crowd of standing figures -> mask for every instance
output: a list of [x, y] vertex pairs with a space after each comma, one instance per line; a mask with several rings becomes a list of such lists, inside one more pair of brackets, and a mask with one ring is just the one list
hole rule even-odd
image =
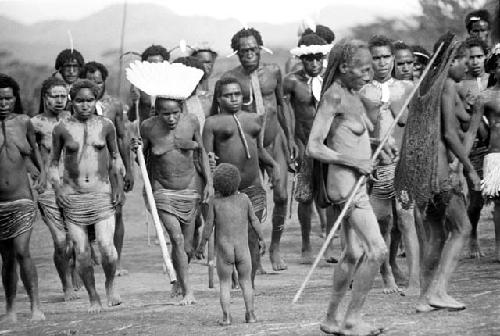
[[[123, 302], [115, 287], [116, 277], [128, 273], [121, 266], [124, 226], [125, 193], [134, 188], [134, 168], [138, 163], [151, 188], [146, 190], [144, 207], [156, 213], [170, 240], [174, 281], [171, 293], [184, 305], [196, 304], [188, 267], [193, 258], [204, 259], [206, 243], [215, 234], [216, 267], [220, 285], [221, 325], [231, 325], [230, 288], [240, 287], [244, 295], [246, 323], [257, 322], [252, 294], [259, 281], [256, 275], [265, 272], [260, 259], [268, 251], [273, 271], [281, 271], [285, 282], [287, 265], [279, 250], [291, 197], [298, 202], [297, 214], [301, 229], [301, 263], [314, 263], [310, 239], [312, 216], [317, 213], [325, 236], [340, 222], [342, 253], [337, 256], [329, 241], [323, 259], [335, 265], [333, 285], [326, 316], [320, 327], [324, 333], [338, 335], [379, 335], [386, 328], [361, 321], [362, 306], [377, 274], [381, 274], [385, 292], [418, 296], [417, 313], [439, 310], [458, 311], [467, 308], [448, 293], [448, 284], [467, 241], [473, 258], [482, 256], [476, 231], [483, 205], [493, 201], [497, 262], [500, 258], [500, 83], [500, 45], [492, 44], [490, 14], [481, 8], [464, 17], [468, 37], [462, 41], [449, 32], [436, 41], [433, 51], [378, 35], [366, 42], [348, 38], [337, 40], [329, 27], [309, 22], [301, 25], [297, 43], [283, 71], [278, 65], [261, 62], [261, 53], [268, 51], [258, 30], [246, 27], [236, 32], [229, 43], [240, 64], [222, 75], [211, 88], [213, 67], [219, 54], [206, 43], [190, 49], [189, 55], [171, 61], [169, 51], [161, 45], [150, 45], [126, 71], [131, 85], [127, 103], [106, 93], [107, 68], [99, 62], [85, 62], [82, 54], [73, 48], [60, 51], [55, 61], [55, 70], [41, 85], [40, 109], [31, 119], [22, 109], [19, 86], [14, 78], [0, 73], [0, 247], [6, 306], [4, 321], [16, 322], [17, 265], [31, 303], [32, 321], [45, 319], [38, 292], [38, 276], [30, 252], [30, 235], [38, 213], [49, 230], [54, 244], [53, 260], [62, 285], [65, 302], [76, 298], [76, 290], [84, 285], [90, 299], [89, 313], [99, 313], [103, 307], [95, 286], [94, 265], [103, 265], [107, 306], [116, 306]], [[272, 225], [270, 245], [266, 246], [262, 225], [269, 212]], [[402, 248], [406, 256], [408, 275], [399, 268], [395, 259]], [[267, 209], [265, 179], [272, 185], [272, 211]], [[350, 289], [346, 313], [340, 315], [339, 306]], [[294, 174], [293, 189], [289, 193], [289, 172]]]

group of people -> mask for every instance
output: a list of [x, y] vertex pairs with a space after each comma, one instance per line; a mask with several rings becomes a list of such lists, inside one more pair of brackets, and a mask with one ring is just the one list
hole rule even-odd
[[[496, 129], [500, 108], [500, 46], [492, 47], [489, 34], [491, 27], [489, 12], [480, 9], [467, 15], [465, 24], [469, 37], [460, 42], [451, 32], [436, 42], [434, 53], [384, 36], [375, 36], [367, 42], [351, 39], [336, 41], [334, 31], [323, 25], [301, 26], [297, 47], [292, 49], [284, 78], [278, 65], [261, 62], [264, 45], [262, 35], [254, 28], [242, 28], [231, 38], [231, 47], [241, 64], [221, 75], [212, 91], [209, 85], [217, 52], [205, 44], [192, 48], [190, 55], [172, 61], [180, 66], [170, 73], [178, 85], [161, 87], [161, 94], [150, 96], [146, 85], [131, 83], [128, 119], [140, 125], [140, 132], [129, 138], [124, 119], [124, 104], [106, 93], [107, 68], [99, 62], [85, 62], [78, 50], [66, 49], [57, 56], [54, 73], [42, 83], [39, 113], [30, 119], [23, 111], [17, 82], [10, 76], [0, 74], [0, 251], [8, 320], [16, 321], [15, 299], [17, 279], [16, 262], [20, 265], [21, 278], [30, 298], [33, 320], [45, 319], [39, 304], [37, 272], [29, 253], [30, 236], [38, 209], [54, 240], [54, 262], [61, 281], [65, 300], [76, 299], [75, 291], [83, 283], [89, 295], [91, 314], [102, 310], [100, 298], [95, 288], [93, 265], [102, 264], [108, 306], [122, 303], [115, 287], [115, 276], [126, 274], [120, 263], [124, 234], [122, 211], [126, 192], [134, 188], [133, 153], [143, 149], [156, 207], [171, 244], [171, 255], [178, 281], [173, 285], [172, 294], [181, 296], [180, 305], [196, 303], [189, 277], [189, 262], [202, 256], [214, 228], [223, 325], [232, 323], [229, 307], [231, 286], [241, 286], [246, 306], [245, 322], [256, 322], [253, 297], [256, 273], [265, 272], [260, 261], [266, 247], [261, 224], [267, 215], [265, 175], [272, 185], [273, 202], [270, 259], [275, 272], [288, 269], [279, 249], [287, 215], [289, 171], [295, 176], [291, 195], [298, 203], [298, 216], [302, 236], [301, 263], [312, 263], [311, 220], [315, 208], [323, 229], [328, 233], [348, 199], [351, 203], [342, 222], [342, 255], [336, 257], [331, 243], [324, 257], [327, 262], [336, 263], [332, 294], [322, 332], [339, 335], [376, 335], [385, 330], [362, 322], [360, 311], [377, 273], [381, 272], [385, 293], [420, 294], [417, 313], [438, 309], [461, 310], [466, 306], [449, 295], [447, 286], [466, 240], [470, 240], [471, 257], [482, 257], [478, 242], [477, 225], [485, 199], [495, 201], [496, 259], [500, 261], [500, 132]], [[153, 64], [171, 62], [168, 49], [154, 44], [142, 53], [141, 61]], [[395, 261], [403, 245], [409, 271], [408, 278]], [[344, 317], [339, 314], [339, 305], [350, 287], [353, 291]], [[380, 156], [371, 157], [376, 147], [381, 147]], [[359, 189], [356, 185], [361, 177], [367, 177]]]

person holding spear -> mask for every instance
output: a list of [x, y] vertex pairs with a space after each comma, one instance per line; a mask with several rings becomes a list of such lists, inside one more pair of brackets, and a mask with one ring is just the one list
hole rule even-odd
[[[366, 115], [365, 109], [357, 92], [371, 79], [372, 65], [372, 57], [367, 45], [363, 41], [345, 39], [336, 44], [330, 53], [322, 90], [323, 94], [312, 127], [307, 145], [306, 154], [328, 166], [325, 184], [328, 201], [335, 207], [342, 206], [354, 190], [353, 200], [342, 226], [345, 241], [345, 245], [341, 258], [335, 268], [332, 294], [325, 321], [321, 324], [320, 329], [326, 333], [344, 335], [377, 335], [383, 328], [374, 327], [361, 320], [360, 311], [380, 266], [387, 256], [387, 247], [378, 227], [376, 217], [371, 206], [364, 181], [361, 187], [357, 186], [358, 179], [371, 173], [373, 169], [371, 145], [369, 133], [373, 126]], [[349, 287], [352, 279], [352, 297], [344, 317], [340, 317], [339, 306]]]
[[[198, 120], [193, 114], [183, 113], [185, 107], [184, 102], [191, 94], [203, 75], [203, 71], [180, 63], [171, 64], [167, 62], [159, 63], [135, 62], [127, 71], [127, 78], [134, 86], [155, 98], [153, 103], [157, 114], [143, 122], [140, 127], [141, 138], [131, 138], [131, 148], [136, 151], [143, 145], [144, 152], [150, 151], [148, 166], [153, 195], [147, 195], [155, 219], [155, 207], [172, 243], [172, 261], [180, 283], [175, 283], [171, 294], [184, 296], [179, 305], [195, 304], [194, 294], [188, 279], [188, 264], [192, 243], [189, 237], [193, 236], [195, 218], [200, 207], [200, 201], [208, 202], [213, 195], [213, 187], [207, 155], [204, 149]], [[205, 187], [202, 188], [195, 164], [195, 151], [201, 159], [201, 174], [205, 180]], [[160, 242], [165, 249], [161, 226], [155, 222]], [[147, 185], [147, 176], [142, 175]], [[145, 170], [142, 162], [141, 170]], [[152, 192], [147, 187], [146, 192]]]

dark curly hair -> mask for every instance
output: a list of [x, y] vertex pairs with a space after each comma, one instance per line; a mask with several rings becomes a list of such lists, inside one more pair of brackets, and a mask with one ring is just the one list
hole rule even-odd
[[315, 32], [314, 32], [309, 28], [305, 29], [303, 35], [302, 33], [302, 37], [305, 35], [309, 34], [314, 33], [320, 37], [324, 40], [325, 40], [327, 44], [331, 44], [335, 39], [335, 35], [333, 31], [328, 27], [323, 25], [317, 24], [316, 27]]
[[386, 46], [390, 48], [391, 54], [394, 54], [394, 48], [393, 41], [387, 37], [382, 35], [375, 35], [369, 40], [368, 45], [371, 52], [373, 48]]
[[63, 66], [66, 63], [72, 60], [76, 60], [79, 66], [81, 67], [85, 64], [84, 59], [81, 53], [75, 49], [71, 50], [72, 49], [64, 49], [64, 50], [60, 52], [56, 58], [55, 63], [55, 69], [59, 71]]
[[257, 42], [258, 46], [262, 46], [263, 44], [263, 40], [261, 35], [260, 32], [253, 28], [243, 28], [235, 34], [233, 36], [231, 39], [231, 48], [236, 52], [239, 48], [239, 40], [242, 38], [253, 36]]
[[213, 177], [213, 183], [215, 191], [220, 193], [223, 197], [227, 197], [234, 194], [238, 189], [241, 179], [240, 174], [238, 170], [234, 165], [227, 163], [222, 163], [217, 166], [214, 172]]
[[210, 116], [217, 115], [219, 112], [219, 106], [218, 101], [217, 99], [221, 96], [222, 88], [226, 85], [233, 84], [237, 84], [241, 86], [241, 82], [240, 84], [239, 80], [234, 77], [224, 77], [216, 81], [216, 83], [214, 89], [212, 104], [210, 111]]
[[147, 61], [148, 57], [153, 56], [159, 55], [163, 57], [164, 61], [169, 61], [170, 59], [170, 54], [167, 50], [167, 49], [160, 45], [152, 45], [147, 48], [144, 51], [141, 55], [141, 60], [143, 61]]
[[393, 47], [395, 52], [399, 50], [410, 50], [408, 51], [412, 52], [412, 48], [407, 44], [403, 41], [397, 41], [393, 43]]
[[485, 9], [478, 9], [467, 14], [465, 18], [465, 22], [466, 30], [469, 32], [472, 27], [472, 23], [476, 20], [471, 20], [472, 17], [477, 17], [484, 21], [488, 23], [489, 26], [490, 22], [490, 13]]
[[80, 72], [79, 77], [82, 78], [86, 78], [87, 74], [90, 73], [94, 73], [98, 70], [100, 72], [103, 80], [104, 82], [106, 80], [109, 74], [108, 70], [107, 69], [102, 63], [98, 63], [98, 62], [93, 61], [85, 64]]
[[42, 83], [40, 95], [39, 114], [40, 114], [44, 113], [44, 97], [52, 87], [61, 86], [67, 88], [67, 86], [66, 82], [62, 79], [59, 77], [51, 76], [42, 82]]
[[21, 101], [20, 93], [20, 89], [19, 85], [15, 79], [5, 74], [1, 73], [0, 74], [0, 88], [10, 88], [13, 90], [13, 94], [16, 100], [13, 112], [17, 114], [23, 114], [23, 109]]
[[299, 48], [302, 45], [308, 46], [315, 45], [326, 45], [327, 43], [325, 40], [318, 35], [314, 33], [311, 33], [307, 34], [303, 34], [299, 40], [298, 43]]
[[470, 37], [465, 40], [465, 47], [469, 49], [474, 47], [478, 47], [482, 49], [484, 54], [484, 55], [488, 55], [489, 51], [489, 48], [486, 42], [476, 37]]
[[74, 100], [77, 94], [81, 89], [85, 89], [86, 88], [91, 90], [94, 95], [96, 99], [99, 95], [99, 89], [97, 85], [93, 82], [89, 80], [85, 79], [78, 79], [72, 86], [69, 93], [72, 100]]

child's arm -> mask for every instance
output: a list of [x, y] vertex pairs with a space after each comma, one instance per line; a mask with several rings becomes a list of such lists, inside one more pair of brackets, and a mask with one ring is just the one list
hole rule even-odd
[[255, 215], [251, 201], [247, 197], [248, 203], [248, 217], [249, 223], [256, 232], [259, 238], [259, 241], [260, 253], [262, 256], [265, 252], [266, 248], [265, 244], [264, 237], [260, 221], [259, 220]]
[[214, 202], [213, 199], [210, 203], [209, 201], [209, 207], [207, 216], [203, 230], [202, 237], [199, 244], [197, 249], [196, 254], [203, 254], [205, 246], [212, 233], [214, 227], [215, 217], [214, 206]]

